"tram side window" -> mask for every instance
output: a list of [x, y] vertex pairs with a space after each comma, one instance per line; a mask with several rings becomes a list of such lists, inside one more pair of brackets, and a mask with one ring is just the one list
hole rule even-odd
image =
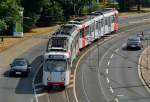
[[84, 29], [81, 29], [80, 32], [80, 38], [82, 38], [83, 37]]
[[111, 17], [108, 17], [108, 24], [110, 27], [111, 23]]
[[98, 30], [99, 26], [99, 22], [100, 21], [96, 22], [96, 30]]
[[108, 25], [108, 18], [105, 18], [105, 25]]
[[91, 26], [91, 32], [94, 32], [94, 23], [92, 23]]
[[112, 23], [114, 23], [114, 15], [110, 17], [112, 17]]
[[101, 19], [101, 24], [102, 28], [104, 25], [104, 21], [105, 20]]
[[88, 35], [89, 35], [89, 27], [88, 25], [85, 29], [85, 34]]

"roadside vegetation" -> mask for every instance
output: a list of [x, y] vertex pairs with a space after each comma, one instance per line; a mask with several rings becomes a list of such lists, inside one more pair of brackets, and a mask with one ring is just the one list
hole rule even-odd
[[98, 9], [101, 9], [107, 7], [114, 7], [120, 10], [121, 11], [130, 11], [133, 7], [137, 7], [137, 11], [141, 11], [141, 5], [147, 4], [144, 6], [150, 6], [148, 5], [147, 5], [150, 1], [147, 0], [145, 4], [145, 2], [141, 2], [141, 0], [4, 0], [0, 0], [0, 35], [5, 34], [12, 34], [13, 28], [13, 24], [18, 20], [22, 19], [20, 16], [20, 12], [24, 11], [23, 12], [23, 24], [24, 32], [28, 32], [29, 31], [33, 28], [41, 26], [48, 26], [52, 25], [56, 23], [60, 23], [65, 22], [75, 17], [84, 15], [89, 13]]

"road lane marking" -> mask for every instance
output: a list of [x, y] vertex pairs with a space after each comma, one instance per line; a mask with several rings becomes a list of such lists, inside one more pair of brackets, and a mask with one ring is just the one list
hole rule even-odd
[[42, 94], [37, 94], [37, 97], [41, 97], [42, 96], [47, 95], [47, 93], [40, 93]]
[[34, 84], [35, 87], [40, 86], [42, 85], [42, 81], [41, 83], [38, 83]]
[[110, 59], [107, 64], [109, 67], [110, 63]]
[[107, 67], [106, 72], [107, 75], [109, 70], [109, 69]]
[[116, 95], [119, 97], [125, 96], [122, 94], [118, 94], [120, 95]]
[[119, 51], [119, 48], [118, 48], [114, 51], [117, 52]]
[[110, 90], [113, 94], [114, 92], [114, 91], [110, 85]]
[[[75, 99], [76, 102], [79, 102], [77, 97], [76, 88], [76, 76], [78, 67], [80, 62], [84, 57], [86, 55], [92, 50], [96, 48], [98, 45], [103, 43], [109, 40], [111, 38], [108, 39], [103, 39], [105, 40], [101, 42], [96, 45], [95, 45], [87, 50], [86, 52], [81, 55], [76, 64], [74, 74], [74, 78], [73, 91]], [[100, 80], [99, 79], [99, 83], [102, 90], [104, 89], [102, 88]], [[119, 33], [117, 34], [119, 35], [124, 33], [126, 32], [121, 32]], [[104, 91], [102, 91], [105, 97], [107, 96], [105, 94]], [[98, 74], [98, 77], [100, 77], [100, 74]], [[117, 36], [117, 35], [113, 37], [112, 38], [113, 38]], [[107, 97], [106, 99], [108, 100]], [[119, 51], [119, 48], [118, 49]], [[99, 70], [98, 71], [99, 73]]]
[[111, 82], [110, 81], [108, 77], [107, 78], [107, 83]]
[[115, 98], [115, 101], [118, 102], [119, 102], [118, 98]]
[[150, 48], [150, 46], [148, 47], [146, 49], [145, 48], [143, 52], [142, 50], [142, 52], [139, 59], [138, 64], [138, 75], [141, 81], [145, 87], [145, 88], [150, 94], [150, 90], [143, 78], [141, 71], [142, 70], [140, 69], [144, 67], [141, 65], [142, 58], [143, 56], [141, 55], [145, 55], [144, 54], [147, 50], [148, 49]]
[[126, 43], [122, 44], [121, 48], [122, 47], [125, 47]]
[[43, 89], [42, 87], [40, 88], [36, 88], [35, 91], [39, 91]]
[[110, 58], [112, 59], [114, 55], [113, 53]]
[[72, 74], [70, 75], [69, 86], [68, 84], [66, 88], [73, 88], [74, 80], [74, 75]]
[[43, 63], [41, 63], [35, 73], [32, 81], [32, 85], [35, 97], [36, 102], [39, 102], [38, 98], [35, 87], [35, 83], [34, 82], [37, 74], [41, 67], [42, 67]]

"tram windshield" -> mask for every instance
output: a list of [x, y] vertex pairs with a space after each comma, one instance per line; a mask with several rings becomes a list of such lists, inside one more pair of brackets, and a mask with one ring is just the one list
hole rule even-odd
[[47, 60], [45, 64], [45, 67], [46, 71], [53, 72], [64, 72], [65, 71], [67, 67], [67, 63], [66, 60]]

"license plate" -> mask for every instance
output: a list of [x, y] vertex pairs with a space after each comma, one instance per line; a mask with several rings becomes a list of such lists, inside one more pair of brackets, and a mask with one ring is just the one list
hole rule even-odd
[[21, 74], [21, 72], [16, 72], [16, 74]]
[[131, 45], [131, 47], [137, 47], [135, 45]]

